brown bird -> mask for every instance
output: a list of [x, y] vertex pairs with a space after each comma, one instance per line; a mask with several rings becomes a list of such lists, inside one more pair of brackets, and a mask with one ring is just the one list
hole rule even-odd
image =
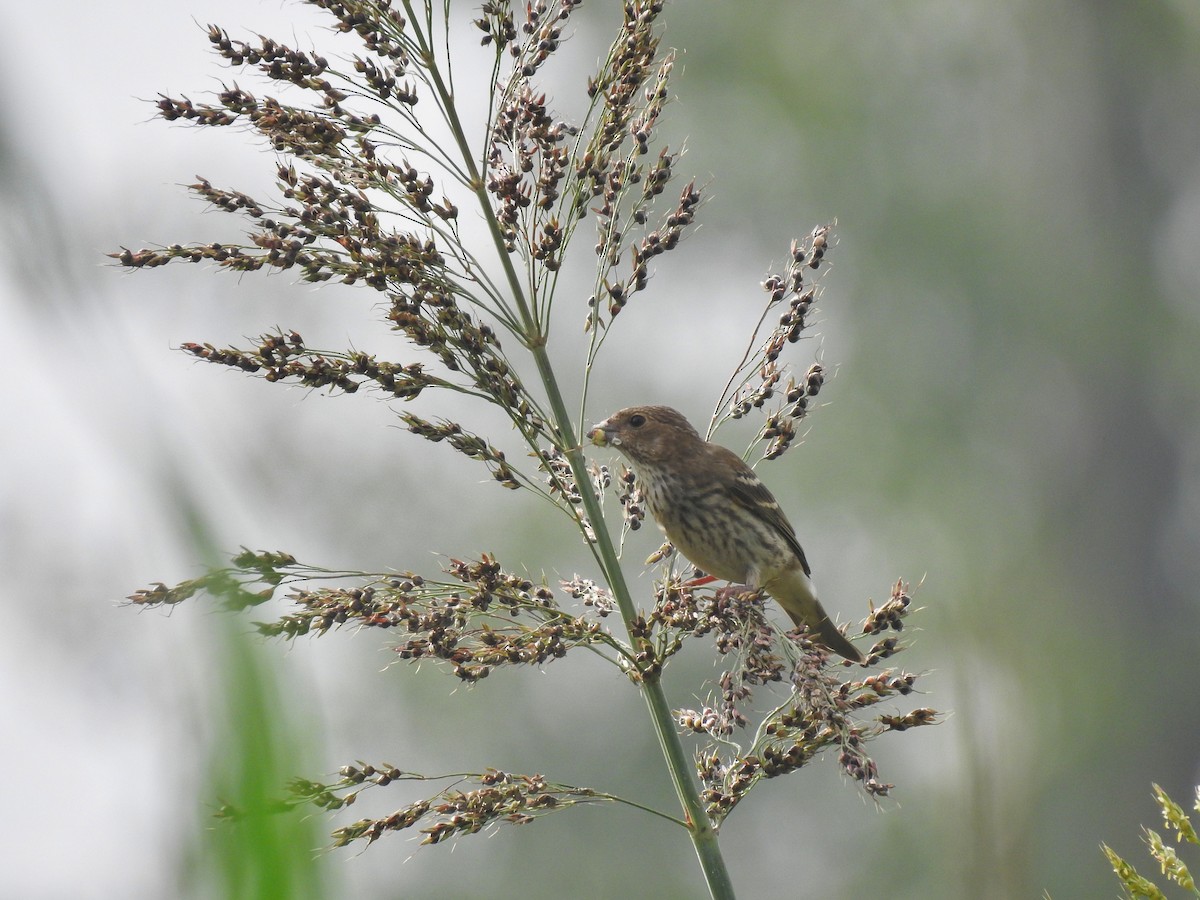
[[805, 625], [811, 638], [850, 661], [863, 662], [863, 654], [835, 627], [818, 600], [810, 578], [811, 570], [793, 529], [771, 492], [743, 460], [727, 448], [704, 440], [680, 413], [667, 406], [642, 406], [623, 409], [592, 428], [587, 435], [595, 445], [614, 447], [627, 458], [638, 479], [646, 505], [662, 532], [693, 565], [720, 579], [767, 591], [798, 626]]

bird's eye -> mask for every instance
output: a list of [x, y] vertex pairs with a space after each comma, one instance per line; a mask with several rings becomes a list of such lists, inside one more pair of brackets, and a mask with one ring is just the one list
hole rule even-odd
[[629, 422], [630, 426], [636, 428], [643, 426], [645, 424], [646, 420], [645, 416], [640, 414], [636, 414], [630, 417]]

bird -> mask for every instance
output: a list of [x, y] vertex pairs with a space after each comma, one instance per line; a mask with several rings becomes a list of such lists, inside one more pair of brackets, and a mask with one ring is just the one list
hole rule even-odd
[[810, 566], [793, 528], [774, 496], [753, 470], [738, 455], [723, 446], [705, 440], [682, 414], [669, 406], [651, 405], [624, 408], [589, 429], [586, 436], [595, 446], [612, 447], [623, 455], [636, 476], [647, 508], [663, 534], [689, 562], [713, 577], [764, 591], [774, 598], [797, 626], [805, 626], [809, 638], [850, 661], [862, 663], [864, 656], [833, 623], [815, 595]]

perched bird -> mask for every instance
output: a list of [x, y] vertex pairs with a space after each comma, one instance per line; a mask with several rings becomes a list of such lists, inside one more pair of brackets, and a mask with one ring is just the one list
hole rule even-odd
[[715, 578], [766, 590], [798, 625], [805, 625], [811, 638], [850, 661], [863, 662], [863, 654], [834, 626], [816, 596], [806, 558], [792, 527], [771, 492], [743, 460], [725, 447], [705, 441], [680, 412], [665, 406], [642, 406], [623, 409], [592, 428], [587, 435], [595, 445], [614, 447], [626, 457], [640, 484], [645, 503], [662, 532], [690, 562]]

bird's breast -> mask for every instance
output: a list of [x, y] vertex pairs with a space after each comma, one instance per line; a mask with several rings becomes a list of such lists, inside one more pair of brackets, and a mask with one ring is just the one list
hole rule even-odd
[[671, 472], [639, 473], [645, 504], [659, 527], [682, 555], [695, 566], [720, 579], [738, 583], [754, 581], [761, 583], [794, 563], [794, 555], [782, 537], [763, 519], [752, 510], [738, 504], [718, 481], [688, 476], [683, 478]]

